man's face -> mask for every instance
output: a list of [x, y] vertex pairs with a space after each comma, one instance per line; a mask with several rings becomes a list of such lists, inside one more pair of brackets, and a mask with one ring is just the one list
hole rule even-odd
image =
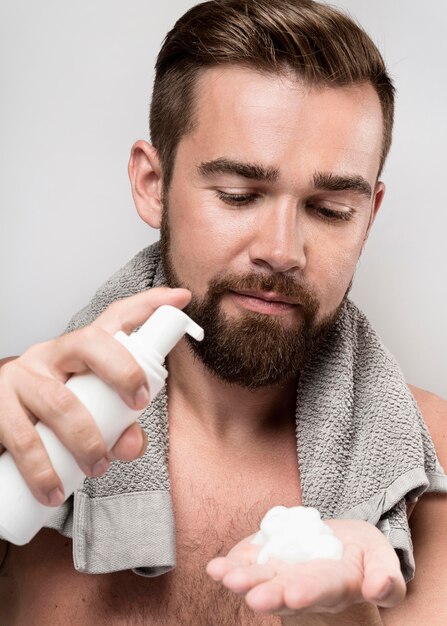
[[198, 83], [197, 127], [179, 143], [172, 180], [166, 195], [162, 240], [165, 248], [164, 265], [171, 285], [188, 287], [194, 295], [188, 313], [205, 328], [205, 341], [194, 349], [213, 371], [229, 382], [255, 387], [294, 377], [336, 319], [340, 307], [347, 295], [370, 223], [384, 193], [380, 186], [375, 199], [375, 184], [381, 155], [382, 119], [378, 97], [370, 85], [345, 88], [308, 88], [297, 80], [233, 66], [207, 69]]

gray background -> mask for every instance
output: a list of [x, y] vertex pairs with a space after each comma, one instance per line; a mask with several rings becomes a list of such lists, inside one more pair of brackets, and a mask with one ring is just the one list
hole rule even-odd
[[[155, 57], [164, 35], [177, 18], [195, 2], [180, 0], [165, 2], [146, 0], [98, 0], [71, 2], [59, 0], [0, 0], [0, 356], [20, 353], [28, 346], [59, 334], [72, 314], [86, 303], [100, 283], [143, 247], [159, 237], [136, 216], [129, 188], [126, 168], [131, 145], [137, 138], [148, 138], [147, 117]], [[408, 381], [447, 397], [445, 309], [447, 305], [446, 271], [447, 263], [447, 213], [444, 199], [445, 153], [447, 126], [445, 121], [447, 41], [445, 35], [447, 4], [436, 0], [405, 0], [340, 0], [332, 4], [347, 8], [363, 25], [382, 50], [398, 89], [396, 129], [393, 146], [383, 178], [387, 186], [386, 197], [360, 264], [352, 294], [355, 301], [366, 312], [386, 344], [399, 361]]]

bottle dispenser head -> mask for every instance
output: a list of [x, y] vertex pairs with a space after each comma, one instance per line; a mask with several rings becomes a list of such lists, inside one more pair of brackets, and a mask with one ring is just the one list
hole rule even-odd
[[162, 305], [154, 311], [154, 312], [135, 334], [144, 345], [156, 352], [164, 359], [169, 352], [186, 333], [187, 333], [199, 342], [204, 338], [204, 330], [190, 318], [181, 310], [175, 307], [168, 305]]

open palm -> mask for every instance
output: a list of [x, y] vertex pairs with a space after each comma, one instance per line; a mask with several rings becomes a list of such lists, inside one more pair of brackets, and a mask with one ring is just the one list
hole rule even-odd
[[244, 539], [231, 549], [227, 556], [213, 559], [207, 564], [207, 574], [238, 595], [245, 596], [246, 603], [253, 611], [283, 615], [293, 615], [306, 612], [321, 612], [338, 613], [354, 603], [368, 601], [383, 607], [392, 607], [404, 599], [406, 590], [398, 558], [392, 546], [377, 528], [367, 522], [355, 520], [331, 520], [326, 522], [344, 545], [343, 560], [318, 559], [304, 563], [291, 564], [272, 558], [266, 564], [260, 565], [255, 562], [261, 546], [250, 543], [256, 533]]

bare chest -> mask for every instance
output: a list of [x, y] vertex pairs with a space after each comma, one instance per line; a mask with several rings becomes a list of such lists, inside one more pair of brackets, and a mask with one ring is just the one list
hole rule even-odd
[[71, 542], [53, 531], [43, 530], [27, 547], [11, 547], [3, 589], [11, 608], [8, 614], [8, 626], [30, 623], [48, 626], [65, 625], [152, 626], [221, 626], [248, 625], [271, 626], [282, 624], [280, 617], [255, 615], [243, 600], [212, 580], [206, 573], [206, 565], [214, 556], [224, 555], [239, 541], [256, 531], [265, 512], [275, 504], [296, 505], [301, 501], [296, 454], [285, 459], [280, 469], [266, 461], [262, 469], [253, 468], [249, 475], [241, 467], [209, 466], [204, 458], [199, 467], [190, 454], [185, 458], [186, 450], [171, 454], [169, 465], [175, 519], [177, 565], [173, 571], [157, 578], [145, 578], [128, 571], [92, 576], [76, 572], [73, 568]]
[[[173, 598], [171, 615], [175, 615], [177, 621], [170, 623], [205, 625], [255, 625], [270, 626], [282, 624], [278, 616], [254, 614], [247, 606], [244, 600], [211, 579], [206, 573], [206, 565], [213, 557], [226, 555], [241, 540], [257, 531], [262, 518], [269, 508], [276, 505], [296, 506], [301, 503], [300, 486], [296, 453], [292, 449], [293, 455], [289, 457], [285, 456], [281, 468], [271, 467], [270, 471], [265, 471], [266, 461], [263, 468], [252, 468], [251, 474], [239, 468], [220, 466], [217, 474], [212, 471], [195, 473], [194, 481], [177, 478], [175, 464], [171, 466], [172, 485], [171, 490], [174, 499], [176, 528], [177, 568], [171, 579]], [[186, 467], [184, 462], [178, 465], [178, 469]], [[185, 616], [184, 607], [191, 607]]]
[[243, 600], [209, 578], [205, 569], [210, 558], [225, 554], [239, 541], [256, 530], [265, 511], [276, 504], [295, 505], [300, 503], [299, 474], [292, 458], [284, 459], [284, 467], [276, 471], [272, 469], [270, 481], [263, 473], [257, 490], [233, 470], [228, 475], [222, 471], [218, 480], [211, 470], [200, 479], [186, 470], [188, 464], [172, 457], [170, 462], [171, 488], [175, 512], [177, 565], [175, 570], [157, 578], [143, 578], [128, 571], [93, 576], [77, 572], [73, 569], [71, 542], [54, 531], [44, 530], [27, 547], [11, 547], [4, 574], [0, 579], [0, 625], [17, 626], [32, 624], [39, 626], [153, 626], [297, 626], [352, 625], [379, 626], [381, 622], [376, 608], [369, 605], [358, 605], [340, 615], [315, 616], [305, 615], [291, 619], [252, 613]]
[[198, 455], [178, 443], [171, 446], [169, 469], [175, 519], [177, 564], [175, 570], [151, 582], [151, 620], [143, 623], [152, 624], [208, 626], [247, 626], [251, 625], [268, 626], [281, 625], [281, 620], [278, 616], [254, 614], [242, 599], [211, 579], [206, 572], [206, 565], [213, 557], [226, 555], [233, 546], [259, 528], [259, 523], [268, 509], [277, 504], [296, 505], [301, 503], [299, 473], [294, 440], [289, 449], [285, 450], [280, 464], [264, 459], [256, 465], [243, 462], [231, 462], [231, 456], [227, 460], [208, 456], [202, 449]]

